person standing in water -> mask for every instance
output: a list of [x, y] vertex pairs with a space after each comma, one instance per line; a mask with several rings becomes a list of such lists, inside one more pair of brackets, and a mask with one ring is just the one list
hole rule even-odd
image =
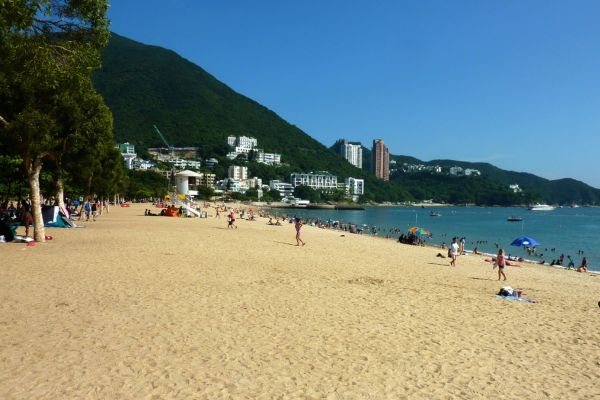
[[296, 219], [295, 217], [295, 222], [296, 236], [297, 246], [301, 246], [300, 245], [301, 242], [303, 247], [305, 245], [305, 243], [301, 238], [301, 229], [303, 225], [302, 222], [301, 218], [297, 217]]

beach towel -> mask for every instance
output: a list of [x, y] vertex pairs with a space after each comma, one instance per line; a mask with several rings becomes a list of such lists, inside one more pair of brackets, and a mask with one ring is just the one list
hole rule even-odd
[[534, 303], [538, 303], [538, 301], [529, 299], [528, 298], [513, 296], [505, 296], [497, 295], [495, 296], [503, 299], [523, 302]]

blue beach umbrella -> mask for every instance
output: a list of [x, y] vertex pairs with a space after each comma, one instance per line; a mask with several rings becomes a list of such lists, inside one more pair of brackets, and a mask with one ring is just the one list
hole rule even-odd
[[517, 246], [534, 247], [540, 244], [534, 239], [526, 236], [515, 239], [511, 244], [513, 246]]

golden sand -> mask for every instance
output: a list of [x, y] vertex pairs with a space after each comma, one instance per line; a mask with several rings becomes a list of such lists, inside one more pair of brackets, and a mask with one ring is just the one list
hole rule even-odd
[[539, 304], [503, 300], [494, 296], [502, 286], [494, 270], [478, 256], [461, 256], [456, 269], [450, 269], [447, 259], [436, 258], [437, 249], [401, 245], [396, 242], [311, 227], [303, 227], [304, 247], [295, 247], [293, 225], [269, 226], [264, 218], [254, 222], [238, 220], [239, 230], [226, 230], [226, 218], [188, 219], [143, 216], [144, 205], [114, 209], [83, 229], [48, 229], [54, 240], [28, 248], [23, 244], [0, 244], [0, 399], [311, 399], [600, 399], [600, 277], [533, 265], [507, 269], [508, 285], [521, 288]]

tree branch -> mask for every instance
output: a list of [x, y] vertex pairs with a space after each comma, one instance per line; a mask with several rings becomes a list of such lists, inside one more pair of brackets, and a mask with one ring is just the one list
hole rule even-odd
[[10, 125], [9, 124], [0, 114], [0, 122], [6, 126]]

